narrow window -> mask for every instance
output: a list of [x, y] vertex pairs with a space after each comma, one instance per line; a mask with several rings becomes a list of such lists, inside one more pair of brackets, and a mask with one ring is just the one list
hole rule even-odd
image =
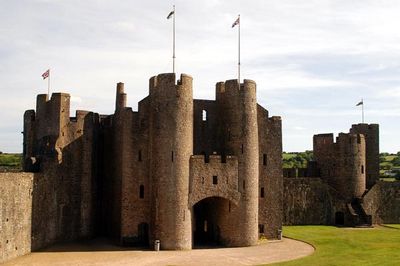
[[259, 224], [259, 233], [262, 234], [264, 233], [264, 225], [263, 224]]
[[138, 161], [141, 162], [142, 160], [142, 154], [140, 149], [138, 152]]
[[139, 196], [142, 200], [144, 197], [144, 185], [140, 185], [139, 194]]
[[364, 166], [362, 164], [361, 169], [361, 174], [364, 174]]
[[213, 176], [213, 183], [214, 185], [218, 184], [218, 177], [217, 176]]
[[204, 184], [204, 177], [202, 177], [202, 184]]
[[245, 190], [245, 180], [243, 180], [243, 190]]
[[241, 152], [243, 155], [244, 149], [244, 145], [242, 143], [241, 148]]
[[231, 202], [229, 200], [229, 212], [231, 212]]
[[202, 121], [207, 121], [207, 111], [206, 110], [202, 110]]
[[267, 155], [265, 154], [263, 154], [263, 165], [267, 165]]
[[174, 159], [174, 153], [175, 152], [171, 151], [171, 160], [173, 163]]
[[264, 198], [264, 187], [261, 187], [260, 196], [262, 198]]

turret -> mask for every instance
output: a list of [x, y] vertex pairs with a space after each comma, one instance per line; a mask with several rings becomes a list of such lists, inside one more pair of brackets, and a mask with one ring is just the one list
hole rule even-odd
[[117, 111], [122, 109], [126, 107], [127, 95], [128, 94], [124, 93], [124, 83], [120, 82], [118, 84], [117, 82], [116, 99], [116, 105], [115, 110]]
[[229, 80], [224, 83], [217, 83], [216, 94], [217, 101], [222, 115], [220, 124], [222, 136], [224, 142], [221, 153], [228, 155], [234, 155], [238, 157], [239, 164], [238, 173], [238, 189], [241, 194], [241, 200], [238, 207], [232, 211], [233, 219], [236, 225], [240, 229], [232, 233], [231, 239], [225, 240], [232, 246], [243, 246], [256, 245], [258, 238], [258, 191], [259, 173], [258, 168], [259, 152], [257, 114], [256, 89], [256, 82], [249, 80], [244, 80], [244, 83], [239, 85], [237, 80]]
[[357, 134], [363, 134], [365, 138], [366, 146], [366, 163], [365, 167], [366, 179], [366, 186], [369, 190], [379, 179], [379, 124], [355, 124], [350, 128], [350, 133]]
[[176, 84], [174, 73], [159, 75], [150, 79], [150, 95], [151, 107], [150, 130], [150, 177], [153, 182], [152, 200], [153, 215], [151, 224], [154, 228], [152, 238], [161, 240], [161, 249], [191, 249], [192, 240], [191, 223], [191, 212], [188, 207], [189, 181], [189, 161], [193, 151], [193, 113], [192, 80], [190, 76], [183, 74]]
[[57, 136], [57, 137], [61, 135], [61, 129], [65, 127], [69, 123], [70, 117], [70, 95], [66, 93], [53, 93], [51, 98], [52, 99], [48, 100], [48, 95], [42, 94], [37, 96], [36, 119], [36, 138], [40, 139], [45, 136]]
[[363, 135], [359, 134], [350, 134], [340, 133], [337, 139], [336, 148], [336, 167], [335, 180], [334, 184], [337, 190], [341, 191], [343, 196], [347, 199], [357, 198], [361, 198], [366, 189], [365, 178], [365, 139]]

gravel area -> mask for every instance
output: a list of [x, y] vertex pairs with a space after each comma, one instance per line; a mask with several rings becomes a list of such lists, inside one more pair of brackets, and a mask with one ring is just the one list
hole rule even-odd
[[74, 243], [60, 244], [44, 250], [40, 252], [35, 252], [10, 261], [4, 264], [4, 266], [21, 265], [106, 265], [133, 265], [137, 266], [148, 265], [185, 265], [189, 266], [193, 265], [227, 265], [231, 266], [240, 265], [253, 265], [277, 262], [295, 259], [310, 255], [314, 252], [314, 248], [306, 243], [290, 239], [285, 238], [281, 241], [270, 241], [262, 243], [256, 246], [239, 248], [228, 248], [196, 249], [185, 251], [163, 251], [157, 252], [153, 251], [125, 249], [108, 244], [105, 240], [99, 239], [84, 243]]

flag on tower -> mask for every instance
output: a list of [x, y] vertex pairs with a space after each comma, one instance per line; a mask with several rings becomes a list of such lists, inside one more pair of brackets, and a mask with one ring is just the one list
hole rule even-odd
[[363, 104], [363, 100], [361, 100], [356, 106], [364, 105]]
[[173, 16], [171, 15], [174, 15], [174, 11], [172, 11], [168, 14], [167, 19], [169, 19]]
[[50, 73], [50, 69], [47, 70], [47, 71], [42, 74], [42, 78], [45, 79], [49, 77]]
[[240, 22], [240, 17], [238, 17], [232, 25], [232, 28], [239, 24]]

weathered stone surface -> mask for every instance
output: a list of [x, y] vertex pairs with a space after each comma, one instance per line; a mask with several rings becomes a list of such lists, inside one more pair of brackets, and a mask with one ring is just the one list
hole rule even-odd
[[400, 223], [400, 182], [388, 182], [378, 181], [368, 192], [363, 199], [363, 205], [366, 211], [372, 215], [372, 219], [374, 224], [396, 224]]
[[[255, 245], [260, 234], [275, 239], [282, 224], [282, 180], [281, 158], [282, 146], [281, 121], [279, 117], [268, 117], [268, 111], [256, 104], [256, 82], [245, 79], [243, 85], [234, 80], [218, 83], [216, 87], [216, 100], [192, 100], [192, 77], [182, 74], [178, 82], [173, 72], [152, 77], [149, 83], [149, 95], [141, 101], [137, 112], [126, 106], [127, 96], [123, 83], [117, 83], [115, 111], [112, 115], [100, 115], [85, 111], [77, 111], [76, 117], [69, 117], [69, 94], [55, 93], [49, 100], [47, 95], [38, 95], [36, 109], [27, 111], [24, 117], [24, 171], [40, 172], [34, 183], [32, 225], [32, 248], [37, 249], [56, 242], [91, 237], [95, 235], [105, 235], [124, 245], [139, 244], [149, 245], [156, 239], [161, 240], [161, 249], [191, 249], [195, 241], [209, 240], [231, 246], [242, 246]], [[261, 200], [260, 190], [264, 193]]]
[[32, 203], [33, 173], [0, 173], [0, 263], [13, 258], [30, 253], [31, 249], [31, 221]]

